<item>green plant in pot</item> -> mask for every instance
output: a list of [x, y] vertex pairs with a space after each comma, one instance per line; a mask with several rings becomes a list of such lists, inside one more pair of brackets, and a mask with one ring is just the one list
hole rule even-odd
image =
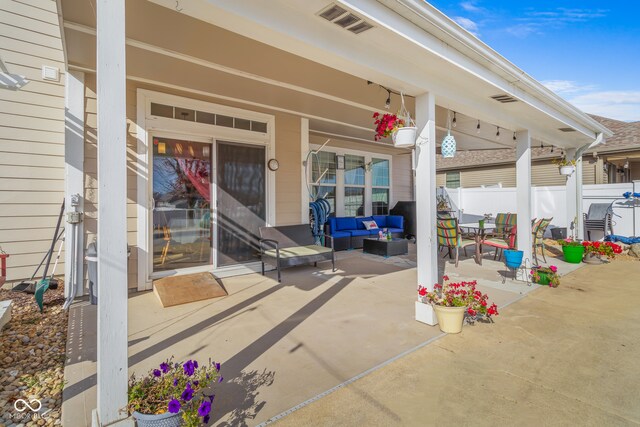
[[576, 264], [581, 263], [583, 258], [585, 249], [581, 242], [575, 241], [569, 238], [556, 241], [562, 248], [564, 258], [566, 262]]
[[556, 266], [552, 265], [548, 267], [544, 267], [538, 266], [532, 268], [531, 273], [532, 281], [539, 284], [544, 285], [548, 285], [551, 287], [558, 287], [560, 283], [560, 277], [557, 272], [558, 270]]
[[440, 329], [447, 333], [460, 333], [465, 319], [471, 324], [478, 320], [487, 320], [492, 321], [491, 317], [499, 314], [495, 303], [489, 304], [487, 295], [476, 289], [477, 281], [451, 283], [446, 275], [443, 278], [444, 284], [434, 284], [434, 290], [429, 292], [427, 288], [418, 286], [418, 301], [423, 303], [432, 305], [437, 317]]
[[178, 426], [195, 427], [208, 423], [215, 395], [211, 391], [211, 387], [216, 384], [222, 382], [223, 378], [220, 374], [220, 363], [211, 362], [201, 366], [194, 360], [189, 360], [183, 363], [173, 362], [171, 359], [160, 364], [158, 369], [152, 369], [147, 375], [140, 377], [132, 376], [129, 381], [128, 402], [128, 409], [139, 427], [166, 426]]

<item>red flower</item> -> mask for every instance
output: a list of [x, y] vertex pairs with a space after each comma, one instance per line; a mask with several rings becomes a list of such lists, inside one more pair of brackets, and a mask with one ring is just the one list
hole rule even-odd
[[476, 315], [476, 311], [474, 310], [470, 307], [469, 307], [467, 311], [470, 316], [474, 316]]

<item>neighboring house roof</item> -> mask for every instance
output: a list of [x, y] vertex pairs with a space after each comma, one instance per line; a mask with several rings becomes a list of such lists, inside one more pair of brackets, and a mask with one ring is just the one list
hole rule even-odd
[[[499, 149], [461, 151], [456, 153], [454, 158], [445, 158], [437, 155], [436, 162], [436, 169], [441, 170], [462, 169], [501, 164], [513, 164], [516, 160], [516, 149], [507, 148]], [[625, 122], [595, 115], [589, 115], [613, 132], [613, 136], [606, 139], [605, 143], [587, 151], [602, 154], [632, 151], [640, 151], [640, 121], [632, 122]], [[557, 158], [561, 156], [562, 151], [558, 148], [553, 149], [549, 146], [541, 147], [532, 147], [532, 161]]]

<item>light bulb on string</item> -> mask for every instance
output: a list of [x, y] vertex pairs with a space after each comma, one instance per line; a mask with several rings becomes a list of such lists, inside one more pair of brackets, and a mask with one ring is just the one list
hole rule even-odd
[[457, 126], [457, 122], [456, 113], [454, 110], [453, 115], [452, 126], [455, 128]]
[[476, 130], [477, 128], [476, 133], [479, 134], [481, 130], [481, 128], [480, 121], [479, 119], [477, 125]]
[[496, 139], [499, 139], [500, 137], [500, 130], [499, 126], [497, 126]]

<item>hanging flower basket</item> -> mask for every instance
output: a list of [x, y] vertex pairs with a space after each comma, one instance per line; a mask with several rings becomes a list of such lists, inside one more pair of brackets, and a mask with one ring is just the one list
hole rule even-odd
[[561, 175], [568, 176], [572, 175], [575, 171], [575, 166], [573, 165], [564, 165], [566, 166], [561, 166], [559, 167], [559, 171]]
[[417, 134], [417, 127], [413, 126], [403, 127], [397, 129], [392, 135], [393, 142], [395, 147], [411, 147], [415, 145]]

